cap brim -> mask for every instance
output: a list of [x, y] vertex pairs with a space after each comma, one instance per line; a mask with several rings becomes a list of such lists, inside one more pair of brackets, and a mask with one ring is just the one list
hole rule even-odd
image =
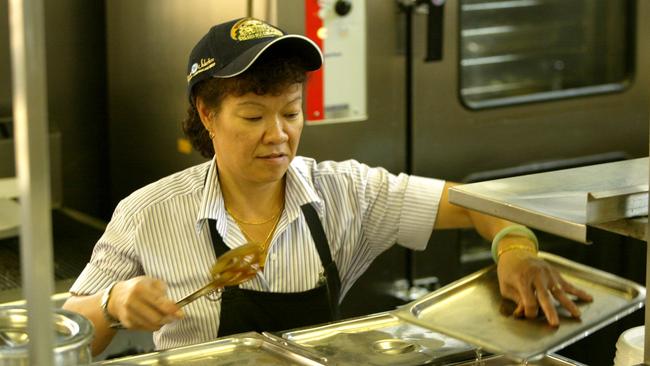
[[286, 35], [279, 37], [270, 39], [269, 42], [263, 42], [252, 47], [243, 53], [228, 65], [212, 75], [213, 77], [222, 78], [227, 78], [237, 76], [245, 71], [263, 54], [279, 47], [285, 47], [290, 54], [300, 57], [307, 71], [313, 71], [318, 69], [322, 65], [323, 57], [320, 48], [309, 38], [299, 35]]

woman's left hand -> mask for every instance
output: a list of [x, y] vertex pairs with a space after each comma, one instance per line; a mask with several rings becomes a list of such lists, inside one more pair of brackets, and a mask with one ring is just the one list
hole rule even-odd
[[538, 316], [539, 308], [544, 312], [549, 325], [555, 327], [559, 326], [559, 317], [554, 305], [553, 297], [575, 318], [579, 318], [581, 314], [579, 309], [568, 295], [572, 295], [583, 301], [593, 301], [592, 297], [584, 291], [575, 287], [563, 279], [557, 270], [531, 252], [519, 250], [512, 250], [502, 254], [499, 258], [498, 269], [499, 284], [501, 295], [513, 301], [517, 304], [514, 315], [518, 317], [534, 318]]

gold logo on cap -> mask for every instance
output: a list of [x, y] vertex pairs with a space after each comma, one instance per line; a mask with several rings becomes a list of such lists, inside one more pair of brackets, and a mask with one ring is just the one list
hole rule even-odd
[[240, 41], [270, 37], [278, 37], [284, 34], [278, 29], [260, 20], [253, 18], [243, 18], [232, 26], [230, 34], [232, 39]]

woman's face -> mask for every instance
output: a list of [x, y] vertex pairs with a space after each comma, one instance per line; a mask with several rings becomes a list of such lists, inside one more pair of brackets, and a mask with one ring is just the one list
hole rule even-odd
[[303, 126], [302, 97], [302, 84], [293, 84], [278, 95], [258, 95], [251, 93], [240, 96], [228, 96], [222, 101], [219, 111], [211, 114], [202, 103], [198, 104], [200, 114], [205, 125], [214, 135], [213, 143], [220, 176], [227, 175], [229, 179], [242, 183], [255, 184], [276, 182], [282, 179], [296, 153]]

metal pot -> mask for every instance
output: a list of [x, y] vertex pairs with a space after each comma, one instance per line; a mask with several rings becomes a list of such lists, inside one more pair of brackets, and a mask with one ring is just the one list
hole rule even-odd
[[[92, 324], [84, 317], [76, 313], [61, 309], [55, 309], [53, 316], [53, 320], [55, 327], [55, 341], [53, 356], [55, 365], [87, 365], [92, 361], [90, 346], [94, 331]], [[30, 365], [29, 361], [27, 323], [28, 316], [25, 308], [0, 309], [0, 366], [26, 366]]]

